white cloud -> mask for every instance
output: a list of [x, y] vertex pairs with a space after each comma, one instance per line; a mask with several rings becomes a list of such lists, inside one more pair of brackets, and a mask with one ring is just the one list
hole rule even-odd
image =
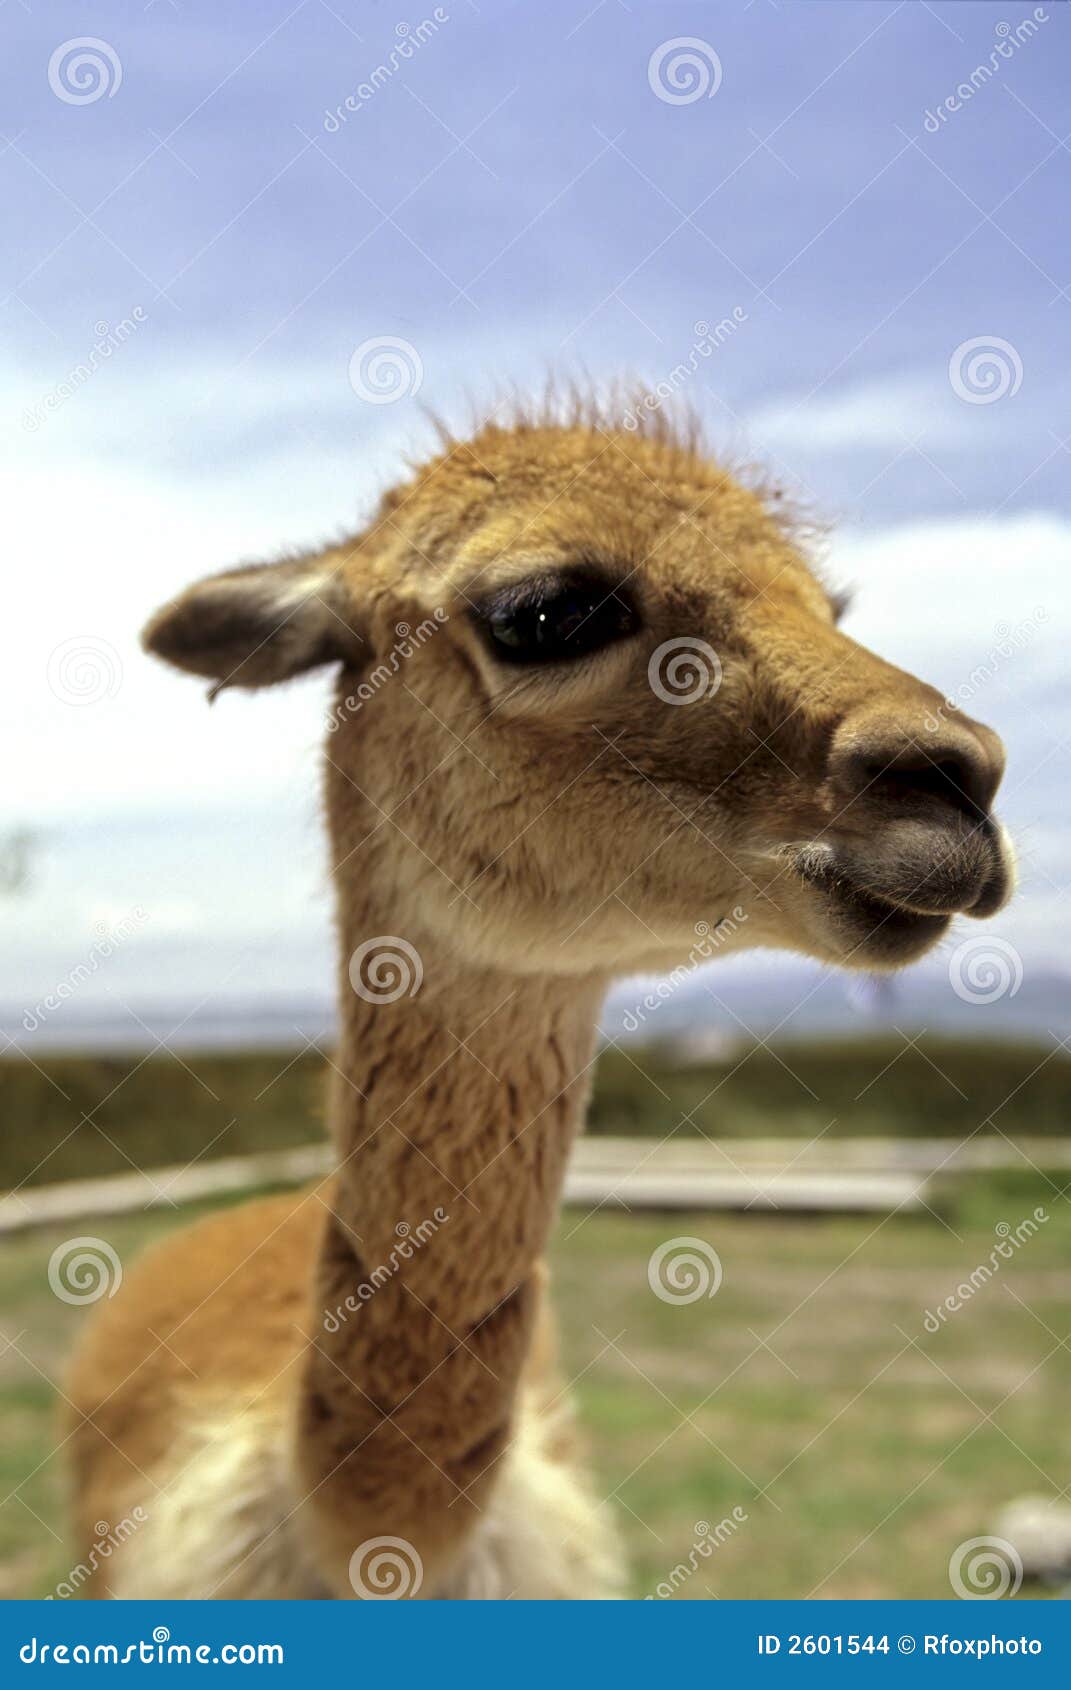
[[[994, 697], [999, 677], [1003, 691], [1026, 701], [1066, 670], [1060, 630], [1071, 613], [1071, 523], [1053, 514], [1034, 513], [992, 518], [973, 516], [888, 527], [871, 534], [847, 530], [833, 538], [829, 568], [837, 581], [855, 584], [858, 593], [844, 625], [851, 635], [955, 697], [984, 664], [992, 671]], [[983, 713], [982, 697], [962, 704], [969, 713]]]
[[926, 450], [970, 444], [970, 413], [948, 386], [927, 373], [892, 376], [831, 390], [780, 396], [757, 409], [748, 419], [749, 431], [759, 451], [817, 453], [878, 450], [893, 454], [921, 435]]

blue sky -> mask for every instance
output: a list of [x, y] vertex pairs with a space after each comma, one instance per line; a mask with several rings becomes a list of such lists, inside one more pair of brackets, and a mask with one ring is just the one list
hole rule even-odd
[[[1024, 851], [1024, 893], [994, 926], [1035, 970], [1059, 966], [1069, 946], [1065, 617], [1071, 597], [1067, 383], [1071, 330], [1066, 113], [1071, 21], [1065, 5], [827, 3], [446, 5], [401, 13], [393, 4], [94, 2], [2, 13], [6, 91], [0, 171], [8, 236], [2, 256], [5, 502], [18, 611], [1, 724], [14, 767], [7, 821], [39, 838], [33, 883], [3, 909], [10, 928], [0, 1000], [31, 1003], [135, 904], [151, 915], [93, 988], [135, 999], [220, 989], [309, 989], [328, 980], [328, 914], [317, 831], [314, 762], [324, 696], [319, 683], [206, 711], [197, 688], [155, 671], [136, 651], [136, 630], [154, 604], [196, 574], [352, 527], [427, 434], [420, 403], [449, 414], [555, 371], [601, 382], [627, 371], [654, 385], [689, 358], [699, 323], [737, 322], [683, 388], [723, 450], [764, 460], [834, 528], [832, 568], [861, 589], [849, 630], [933, 681], [1004, 732], [1011, 754], [1006, 812]], [[348, 379], [354, 348], [380, 336], [407, 341], [423, 369], [420, 394], [371, 405]], [[683, 103], [665, 100], [667, 43], [692, 37], [707, 91]], [[64, 695], [64, 652], [88, 646], [103, 695], [79, 705]], [[88, 34], [102, 84], [69, 84], [69, 41]], [[87, 381], [68, 378], [124, 318], [132, 327]], [[971, 389], [970, 342], [993, 350], [990, 391]], [[372, 79], [377, 85], [354, 112], [343, 103]]]

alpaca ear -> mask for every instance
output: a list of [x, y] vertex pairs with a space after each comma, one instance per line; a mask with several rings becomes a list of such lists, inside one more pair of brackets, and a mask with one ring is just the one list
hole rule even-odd
[[228, 686], [255, 688], [277, 683], [334, 660], [354, 664], [361, 662], [364, 642], [355, 625], [354, 609], [337, 565], [322, 556], [247, 567], [209, 577], [193, 585], [157, 612], [142, 632], [144, 649], [181, 668], [214, 680], [209, 699]]

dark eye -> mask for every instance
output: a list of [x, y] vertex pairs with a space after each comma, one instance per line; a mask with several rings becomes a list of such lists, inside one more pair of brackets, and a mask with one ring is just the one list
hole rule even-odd
[[640, 624], [636, 609], [624, 592], [602, 581], [557, 579], [530, 581], [503, 590], [479, 607], [475, 613], [491, 651], [501, 661], [519, 664], [548, 663], [582, 657], [635, 633]]

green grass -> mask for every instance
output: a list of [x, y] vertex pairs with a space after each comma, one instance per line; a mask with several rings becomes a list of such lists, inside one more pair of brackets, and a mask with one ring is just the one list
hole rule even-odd
[[881, 1036], [756, 1046], [720, 1060], [674, 1067], [655, 1049], [609, 1049], [600, 1057], [590, 1119], [591, 1131], [645, 1134], [667, 1131], [667, 1123], [681, 1120], [681, 1133], [701, 1131], [712, 1137], [795, 1136], [965, 1136], [987, 1120], [1006, 1135], [1066, 1136], [1071, 1088], [1071, 1057], [1031, 1043], [966, 1041], [928, 1035], [912, 1047], [904, 1037]]
[[[553, 1250], [555, 1298], [563, 1325], [563, 1363], [587, 1429], [600, 1497], [607, 1497], [627, 1544], [636, 1595], [646, 1594], [688, 1560], [700, 1520], [715, 1525], [738, 1507], [748, 1518], [678, 1586], [678, 1597], [937, 1597], [949, 1595], [948, 1560], [956, 1545], [990, 1530], [998, 1507], [1025, 1492], [1053, 1495], [1068, 1482], [1071, 1330], [1071, 1205], [1043, 1180], [1018, 1176], [1014, 1184], [973, 1183], [946, 1214], [953, 1233], [932, 1217], [804, 1219], [752, 1216], [565, 1214]], [[41, 1231], [5, 1243], [0, 1268], [4, 1333], [17, 1342], [0, 1356], [0, 1597], [46, 1594], [69, 1568], [62, 1533], [63, 1468], [53, 1432], [54, 1389], [85, 1311], [57, 1302], [46, 1286], [48, 1255], [66, 1233]], [[688, 1234], [706, 1240], [720, 1255], [724, 1277], [716, 1297], [681, 1306], [660, 1301], [647, 1284], [647, 1259], [665, 1240]], [[1052, 1217], [938, 1333], [927, 1334], [922, 1319], [993, 1247], [997, 1222], [1015, 1224], [1040, 1203]], [[127, 1265], [146, 1242], [193, 1218], [184, 1214], [129, 1217], [97, 1225]]]
[[131, 1170], [285, 1148], [324, 1138], [325, 1063], [314, 1051], [292, 1060], [287, 1054], [245, 1052], [236, 1054], [193, 1053], [181, 1059], [166, 1055], [44, 1056], [35, 1064], [15, 1059], [0, 1061], [0, 1119], [19, 1126], [0, 1135], [0, 1188], [102, 1176]]
[[[630, 1134], [703, 1133], [714, 1137], [787, 1136], [965, 1136], [987, 1121], [1009, 1137], [1065, 1135], [1071, 1094], [1071, 1057], [1027, 1045], [925, 1039], [912, 1049], [899, 1037], [754, 1048], [720, 1062], [675, 1068], [656, 1050], [605, 1051], [599, 1062], [589, 1120], [590, 1132]], [[0, 1188], [49, 1182], [309, 1143], [324, 1136], [324, 1062], [314, 1051], [298, 1057], [273, 1052], [171, 1056], [42, 1057], [39, 1063], [0, 1059], [0, 1120], [19, 1125], [0, 1134]]]

